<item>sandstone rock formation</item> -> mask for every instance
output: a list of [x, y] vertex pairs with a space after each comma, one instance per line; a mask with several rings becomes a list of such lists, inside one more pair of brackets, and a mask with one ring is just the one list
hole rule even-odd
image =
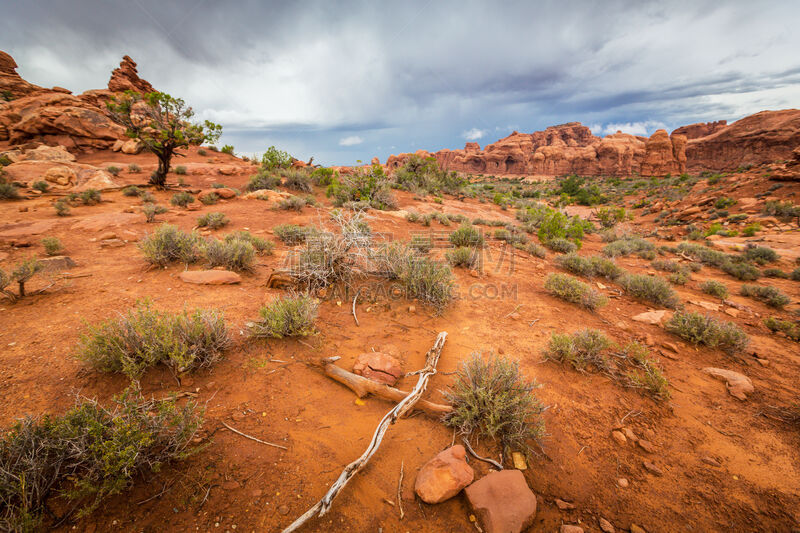
[[[432, 154], [422, 150], [415, 153], [422, 157], [435, 157], [440, 166], [447, 170], [494, 175], [564, 175], [572, 173], [583, 175], [607, 175], [624, 176], [640, 172], [643, 162], [648, 161], [647, 169], [651, 176], [685, 171], [685, 136], [675, 136], [671, 138], [662, 130], [654, 134], [654, 138], [647, 139], [619, 132], [602, 138], [593, 135], [590, 129], [576, 121], [529, 134], [514, 132], [507, 137], [487, 146], [482, 151], [477, 143], [466, 143], [464, 150], [441, 150]], [[402, 166], [411, 154], [391, 155], [387, 161], [387, 167], [393, 169]]]
[[120, 65], [112, 74], [108, 89], [90, 91], [78, 96], [72, 95], [68, 90], [61, 88], [46, 89], [29, 83], [22, 79], [16, 71], [17, 65], [11, 56], [0, 50], [0, 141], [8, 141], [13, 146], [37, 141], [51, 146], [61, 145], [72, 151], [76, 151], [108, 148], [124, 137], [124, 129], [111, 121], [106, 113], [105, 103], [113, 93], [130, 89], [141, 92], [154, 90], [151, 85], [138, 77], [135, 63], [126, 55]]
[[418, 473], [415, 483], [415, 491], [420, 498], [427, 503], [432, 504], [439, 503], [453, 497], [473, 481], [474, 475], [473, 469], [466, 463], [466, 452], [463, 446], [456, 445], [441, 452], [425, 464]]
[[601, 138], [593, 135], [588, 127], [576, 122], [553, 126], [530, 134], [516, 132], [482, 149], [472, 141], [459, 150], [443, 150], [433, 153], [424, 150], [390, 156], [385, 165], [391, 170], [401, 167], [410, 156], [434, 157], [444, 170], [491, 175], [537, 175], [552, 176], [569, 174], [626, 176], [639, 173], [643, 176], [660, 176], [690, 172], [733, 170], [741, 166], [762, 164], [794, 159], [792, 152], [800, 143], [800, 110], [763, 111], [728, 125], [726, 121], [693, 124], [676, 129], [670, 135], [664, 130], [657, 130], [649, 139], [619, 132]]

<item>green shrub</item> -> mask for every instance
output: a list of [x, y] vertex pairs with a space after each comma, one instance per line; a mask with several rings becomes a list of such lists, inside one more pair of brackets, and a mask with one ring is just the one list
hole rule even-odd
[[619, 283], [628, 294], [637, 299], [649, 302], [658, 305], [671, 308], [675, 308], [680, 302], [679, 298], [668, 282], [661, 277], [635, 274], [628, 274], [619, 279]]
[[224, 145], [220, 151], [223, 153], [230, 155], [234, 155], [234, 147], [231, 145]]
[[796, 342], [800, 342], [800, 324], [773, 317], [769, 317], [763, 321], [765, 326], [773, 332], [782, 332], [790, 339]]
[[234, 233], [226, 235], [224, 239], [227, 242], [235, 240], [239, 240], [250, 243], [253, 247], [256, 253], [260, 255], [271, 255], [273, 252], [275, 244], [273, 242], [263, 238], [255, 236], [246, 231], [239, 231]]
[[460, 363], [454, 384], [445, 392], [445, 397], [454, 409], [444, 416], [444, 423], [468, 438], [472, 435], [498, 442], [506, 455], [518, 450], [531, 451], [529, 441], [539, 442], [544, 436], [545, 427], [542, 417], [544, 407], [535, 396], [534, 391], [538, 386], [535, 381], [529, 381], [521, 373], [517, 362], [506, 357], [492, 355], [485, 360], [478, 353], [473, 353], [469, 359]]
[[742, 235], [746, 237], [751, 237], [755, 235], [759, 230], [760, 232], [762, 228], [760, 224], [756, 222], [748, 225], [742, 231]]
[[275, 227], [273, 230], [276, 236], [287, 245], [295, 245], [304, 242], [309, 234], [310, 233], [309, 228], [307, 228], [292, 224], [283, 224]]
[[651, 266], [655, 269], [667, 272], [679, 272], [684, 270], [683, 266], [677, 262], [670, 260], [656, 259], [651, 262]]
[[768, 286], [748, 285], [746, 284], [741, 286], [740, 295], [761, 301], [771, 307], [782, 308], [791, 303], [791, 299], [786, 294], [774, 287]]
[[71, 210], [67, 201], [62, 198], [55, 202], [53, 206], [56, 212], [57, 216], [69, 216]]
[[300, 293], [277, 299], [266, 306], [261, 307], [259, 320], [247, 323], [250, 336], [258, 338], [276, 338], [305, 336], [315, 333], [314, 322], [317, 316], [319, 301], [308, 294]]
[[64, 249], [63, 245], [59, 239], [55, 237], [47, 237], [42, 239], [42, 244], [45, 250], [45, 253], [49, 256], [55, 256], [60, 254]]
[[205, 214], [198, 218], [197, 224], [199, 227], [203, 227], [215, 230], [227, 225], [230, 221], [224, 213], [218, 212], [211, 212]]
[[409, 222], [415, 223], [419, 221], [421, 216], [418, 212], [411, 210], [409, 210], [406, 214], [406, 220]]
[[414, 192], [431, 194], [441, 192], [455, 194], [462, 190], [467, 184], [467, 180], [455, 172], [447, 172], [439, 168], [437, 161], [434, 157], [423, 158], [413, 155], [407, 159], [402, 168], [395, 171], [393, 177], [396, 187]]
[[561, 212], [550, 210], [543, 217], [537, 233], [538, 238], [543, 244], [548, 245], [548, 242], [555, 239], [566, 239], [571, 240], [579, 249], [586, 228], [589, 226], [577, 216], [570, 218]]
[[711, 317], [692, 312], [676, 311], [670, 319], [665, 324], [666, 329], [684, 339], [695, 344], [703, 344], [711, 348], [719, 348], [729, 353], [734, 353], [745, 350], [749, 342], [748, 336], [733, 323], [719, 321]]
[[202, 420], [201, 410], [192, 400], [180, 408], [174, 400], [145, 400], [136, 384], [114, 398], [115, 407], [103, 408], [95, 401], [81, 398], [62, 416], [46, 415], [36, 419], [28, 416], [2, 432], [0, 446], [0, 530], [20, 532], [45, 529], [43, 515], [53, 516], [49, 509], [53, 505], [70, 513], [76, 511], [78, 517], [88, 515], [110, 496], [126, 490], [135, 479], [159, 471], [167, 462], [185, 458], [195, 451], [189, 447]]
[[288, 152], [279, 150], [274, 146], [270, 146], [262, 156], [261, 163], [262, 167], [268, 170], [272, 170], [280, 168], [289, 168], [292, 162], [292, 158]]
[[675, 285], [685, 285], [689, 281], [690, 277], [687, 271], [679, 271], [677, 272], [670, 273], [666, 280]]
[[667, 379], [653, 361], [649, 359], [647, 348], [637, 342], [632, 342], [624, 347], [623, 352], [627, 358], [632, 360], [636, 368], [625, 373], [624, 378], [626, 386], [644, 389], [657, 400], [666, 400], [670, 398], [669, 383]]
[[187, 192], [180, 192], [173, 195], [170, 201], [172, 205], [181, 207], [185, 207], [189, 204], [194, 202], [195, 200], [194, 196]]
[[282, 170], [278, 172], [283, 178], [285, 187], [299, 191], [309, 193], [313, 191], [310, 177], [302, 171], [296, 170]]
[[783, 202], [776, 200], [766, 201], [763, 212], [766, 215], [784, 218], [800, 216], [800, 207], [796, 206], [790, 201]]
[[393, 273], [404, 287], [407, 298], [411, 299], [415, 298], [434, 307], [439, 314], [448, 306], [454, 297], [454, 281], [452, 272], [448, 265], [439, 263], [426, 257], [420, 257], [416, 254], [407, 254], [400, 263], [400, 268]]
[[184, 372], [210, 366], [220, 360], [224, 351], [231, 344], [231, 337], [225, 324], [223, 315], [219, 312], [198, 309], [191, 313], [185, 311], [177, 314], [154, 310], [148, 301], [143, 301], [125, 315], [89, 327], [88, 332], [81, 336], [77, 357], [99, 371], [122, 373], [133, 379], [138, 378], [147, 368], [160, 364], [168, 366], [175, 372]]
[[181, 262], [187, 264], [198, 261], [200, 239], [196, 232], [187, 233], [172, 225], [162, 224], [151, 234], [145, 235], [138, 245], [146, 260], [151, 263], [158, 266], [165, 266], [174, 262]]
[[121, 170], [119, 167], [113, 166], [108, 166], [107, 168], [106, 166], [106, 171], [110, 174], [115, 177], [118, 176]]
[[770, 262], [774, 262], [778, 260], [779, 256], [776, 251], [768, 247], [762, 246], [748, 246], [745, 250], [743, 255], [748, 261], [752, 261], [762, 265]]
[[789, 278], [789, 274], [778, 268], [766, 268], [762, 273], [765, 277], [786, 279]]
[[[26, 296], [25, 285], [31, 278], [43, 270], [44, 266], [40, 261], [35, 258], [28, 258], [18, 263], [9, 276], [6, 272], [0, 269], [0, 292], [14, 302]], [[18, 286], [18, 293], [16, 294], [7, 289], [8, 285], [13, 282], [16, 282]]]
[[151, 223], [155, 222], [155, 218], [157, 215], [166, 213], [168, 210], [166, 207], [157, 205], [152, 203], [147, 203], [142, 206], [142, 211], [145, 216], [146, 223]]
[[423, 254], [427, 254], [432, 250], [434, 245], [433, 240], [429, 235], [412, 235], [409, 245], [411, 248]]
[[122, 194], [127, 197], [137, 197], [141, 195], [142, 189], [134, 185], [129, 185], [122, 189]]
[[794, 281], [800, 281], [800, 267], [799, 267], [795, 269], [789, 274], [789, 278]]
[[446, 252], [446, 256], [447, 260], [452, 266], [457, 267], [461, 266], [470, 269], [474, 268], [479, 262], [479, 252], [473, 248], [469, 247], [458, 247], [454, 249]]
[[452, 244], [457, 247], [482, 247], [484, 243], [484, 238], [481, 231], [468, 223], [464, 223], [456, 230], [450, 234], [449, 239]]
[[571, 364], [576, 370], [583, 371], [591, 365], [601, 371], [606, 370], [609, 365], [604, 353], [613, 343], [600, 331], [592, 329], [586, 329], [570, 334], [552, 333], [548, 346], [544, 351], [545, 359], [553, 360], [558, 362]]
[[44, 193], [48, 191], [50, 187], [49, 183], [43, 180], [33, 182], [32, 187], [33, 189], [41, 192]]
[[218, 203], [221, 197], [215, 192], [210, 192], [199, 197], [200, 201], [205, 205], [214, 205]]
[[761, 277], [761, 274], [759, 270], [751, 264], [742, 262], [734, 262], [729, 260], [721, 264], [720, 267], [726, 273], [742, 281], [754, 281]]
[[331, 184], [334, 180], [338, 180], [338, 172], [336, 172], [332, 169], [323, 167], [321, 167], [312, 171], [310, 178], [312, 182], [316, 185], [326, 187]]
[[79, 194], [80, 199], [84, 205], [95, 205], [101, 203], [101, 195], [100, 191], [93, 189], [87, 189]]
[[623, 274], [623, 270], [611, 260], [598, 256], [583, 257], [573, 252], [568, 254], [557, 257], [556, 262], [563, 268], [572, 273], [586, 277], [591, 277], [598, 276], [607, 278], [612, 280], [617, 278]]
[[149, 191], [142, 190], [140, 194], [140, 199], [144, 204], [149, 203], [156, 203], [156, 199], [153, 194]]
[[15, 185], [8, 183], [0, 182], [0, 200], [14, 200], [20, 198], [19, 189]]
[[591, 310], [601, 307], [607, 303], [607, 299], [588, 285], [573, 277], [563, 274], [556, 273], [547, 275], [544, 285], [544, 288], [553, 295], [568, 302], [579, 304]]
[[211, 239], [206, 241], [202, 246], [202, 253], [210, 268], [219, 267], [223, 267], [228, 270], [237, 271], [252, 271], [254, 266], [255, 258], [255, 250], [252, 244], [246, 241], [237, 239], [222, 241], [215, 239]]
[[134, 163], [132, 163], [128, 165], [128, 171], [131, 173], [140, 173], [141, 171], [141, 167]]
[[560, 238], [554, 238], [544, 242], [546, 246], [553, 251], [560, 253], [566, 254], [575, 252], [579, 248], [576, 244], [566, 239]]
[[187, 169], [185, 166], [179, 165], [177, 166], [176, 166], [174, 170], [175, 174], [180, 175], [186, 175], [187, 173]]
[[715, 201], [714, 205], [716, 209], [725, 209], [736, 204], [737, 202], [736, 200], [731, 198], [722, 196]]
[[613, 227], [617, 224], [631, 218], [624, 207], [601, 207], [596, 210], [595, 214], [604, 228], [609, 228]]
[[710, 280], [704, 282], [700, 284], [700, 289], [705, 293], [717, 297], [721, 299], [726, 299], [728, 296], [728, 290], [726, 286], [722, 283], [717, 281]]

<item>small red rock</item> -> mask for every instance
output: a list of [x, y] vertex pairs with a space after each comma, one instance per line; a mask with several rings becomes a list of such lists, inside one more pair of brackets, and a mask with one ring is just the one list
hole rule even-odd
[[466, 462], [466, 452], [463, 446], [456, 445], [439, 453], [422, 467], [417, 475], [415, 483], [415, 491], [420, 498], [427, 503], [432, 504], [439, 503], [455, 496], [474, 479], [474, 471]]
[[235, 284], [241, 282], [241, 276], [233, 272], [222, 270], [207, 270], [205, 271], [185, 271], [180, 273], [178, 277], [182, 281], [189, 283], [207, 285], [212, 285]]
[[380, 352], [367, 352], [358, 356], [353, 368], [354, 373], [390, 386], [394, 385], [399, 378], [404, 375], [401, 364], [398, 360], [388, 354]]
[[529, 488], [521, 471], [517, 470], [493, 471], [465, 489], [465, 493], [472, 509], [486, 533], [518, 533], [532, 524], [535, 517], [537, 506], [536, 496]]

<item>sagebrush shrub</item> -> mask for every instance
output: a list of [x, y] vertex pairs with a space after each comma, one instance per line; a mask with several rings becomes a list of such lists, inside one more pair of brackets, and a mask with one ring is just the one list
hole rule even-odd
[[761, 277], [761, 272], [751, 264], [743, 262], [736, 262], [729, 260], [721, 264], [720, 267], [724, 272], [742, 281], [755, 281]]
[[261, 168], [256, 175], [251, 176], [246, 188], [248, 191], [252, 191], [268, 189], [276, 189], [280, 183], [280, 177], [273, 172]]
[[464, 267], [470, 269], [474, 268], [479, 263], [479, 253], [476, 249], [469, 247], [458, 247], [454, 249], [446, 252], [446, 258], [451, 265], [457, 267]]
[[108, 166], [107, 168], [106, 166], [106, 171], [110, 174], [115, 177], [119, 174], [121, 170], [119, 167], [113, 166]]
[[774, 317], [769, 317], [763, 321], [765, 326], [773, 332], [779, 331], [784, 333], [788, 338], [796, 342], [800, 342], [800, 323], [794, 323]]
[[544, 351], [545, 358], [572, 365], [577, 370], [582, 371], [592, 364], [599, 370], [605, 370], [609, 365], [604, 353], [612, 344], [602, 331], [587, 328], [571, 334], [552, 333], [548, 346]]
[[531, 255], [538, 258], [542, 259], [546, 257], [546, 249], [542, 246], [538, 244], [531, 242], [526, 245], [523, 249]]
[[310, 233], [309, 228], [307, 228], [292, 224], [283, 224], [275, 227], [273, 230], [276, 236], [287, 245], [295, 245], [305, 241]]
[[306, 293], [299, 293], [280, 298], [263, 307], [259, 310], [260, 318], [256, 321], [247, 323], [250, 336], [258, 338], [277, 338], [301, 336], [307, 336], [315, 332], [314, 324], [318, 311], [319, 301]]
[[166, 213], [168, 210], [166, 207], [157, 205], [153, 203], [145, 203], [142, 207], [142, 212], [145, 216], [145, 220], [147, 223], [151, 223], [155, 222], [155, 218], [157, 215]]
[[587, 284], [571, 276], [563, 274], [556, 273], [547, 275], [544, 285], [544, 288], [553, 295], [568, 302], [579, 304], [591, 310], [601, 307], [607, 303], [607, 299]]
[[726, 286], [722, 283], [717, 281], [710, 280], [704, 282], [700, 284], [700, 289], [705, 293], [717, 297], [721, 299], [726, 299], [728, 296], [728, 290]]
[[129, 185], [122, 189], [122, 194], [127, 197], [137, 197], [141, 195], [142, 189], [134, 185]]
[[41, 180], [39, 181], [35, 181], [32, 185], [31, 187], [35, 190], [39, 191], [43, 193], [48, 191], [50, 187], [49, 183], [46, 181]]
[[673, 315], [665, 324], [666, 329], [684, 339], [695, 344], [703, 344], [712, 348], [719, 348], [729, 353], [743, 351], [749, 343], [749, 338], [735, 323], [719, 321], [712, 317], [693, 312], [676, 311]]
[[539, 442], [544, 436], [545, 426], [541, 416], [545, 408], [533, 393], [538, 386], [535, 381], [529, 380], [520, 372], [518, 363], [510, 358], [493, 355], [485, 359], [474, 352], [469, 359], [460, 363], [455, 381], [445, 393], [445, 397], [454, 409], [443, 417], [445, 424], [457, 429], [463, 436], [475, 435], [498, 443], [507, 456], [512, 451], [521, 450], [527, 452], [531, 451], [530, 441]]
[[545, 241], [545, 246], [554, 251], [559, 253], [566, 254], [575, 252], [579, 247], [573, 242], [563, 238], [554, 238], [549, 240]]
[[610, 257], [626, 256], [635, 253], [642, 257], [652, 259], [655, 255], [655, 248], [654, 244], [640, 237], [626, 237], [607, 244], [603, 249], [603, 254]]
[[619, 279], [619, 283], [627, 293], [635, 298], [659, 305], [671, 308], [675, 308], [680, 302], [679, 297], [667, 281], [657, 276], [653, 276], [633, 274], [628, 274]]
[[218, 203], [221, 198], [218, 194], [214, 192], [210, 192], [203, 195], [199, 197], [200, 201], [205, 205], [214, 205]]
[[134, 163], [132, 163], [128, 165], [128, 171], [131, 173], [140, 173], [141, 171], [141, 167]]
[[162, 224], [151, 234], [145, 235], [139, 243], [138, 247], [148, 262], [158, 266], [165, 266], [174, 262], [181, 262], [186, 264], [193, 263], [199, 258], [199, 250], [200, 238], [196, 232], [187, 233], [172, 225]]
[[763, 246], [748, 246], [745, 250], [743, 255], [747, 260], [755, 262], [762, 265], [770, 262], [774, 262], [779, 259], [779, 255], [774, 249]]
[[740, 293], [741, 295], [761, 301], [769, 306], [781, 309], [792, 301], [785, 293], [774, 287], [768, 286], [748, 285], [746, 284], [741, 286]]
[[0, 531], [24, 532], [40, 530], [45, 526], [43, 516], [54, 516], [46, 510], [53, 504], [82, 516], [89, 514], [107, 498], [128, 488], [135, 479], [158, 471], [168, 462], [185, 458], [197, 450], [189, 447], [202, 421], [202, 411], [193, 400], [179, 407], [174, 399], [160, 400], [145, 400], [136, 384], [114, 398], [114, 407], [104, 408], [93, 400], [77, 398], [74, 406], [62, 415], [45, 415], [38, 418], [26, 417], [1, 433], [0, 444]]
[[624, 271], [610, 259], [598, 256], [583, 257], [574, 252], [557, 257], [556, 262], [563, 268], [575, 274], [587, 277], [601, 276], [613, 280], [622, 275]]
[[221, 241], [217, 239], [212, 239], [206, 241], [202, 246], [202, 253], [207, 262], [209, 267], [223, 267], [228, 270], [237, 271], [252, 271], [255, 263], [255, 250], [252, 244], [244, 240], [236, 239]]
[[125, 315], [89, 327], [87, 333], [82, 335], [77, 350], [77, 357], [99, 371], [121, 373], [136, 379], [148, 368], [162, 363], [176, 372], [184, 372], [211, 365], [218, 361], [232, 341], [221, 312], [198, 309], [193, 312], [172, 313], [154, 310], [148, 301], [143, 301]]
[[251, 233], [242, 230], [225, 236], [225, 241], [240, 240], [250, 243], [257, 254], [270, 255], [273, 253], [275, 244], [271, 241], [251, 234]]
[[175, 206], [184, 207], [195, 201], [194, 196], [187, 192], [183, 191], [173, 195], [170, 201], [171, 204]]
[[186, 167], [182, 165], [177, 165], [174, 170], [175, 174], [180, 175], [186, 175], [187, 173], [187, 169]]
[[230, 221], [224, 213], [218, 212], [210, 212], [198, 218], [197, 225], [200, 227], [205, 227], [214, 230], [226, 226]]
[[294, 195], [287, 198], [283, 198], [278, 202], [276, 208], [284, 210], [292, 210], [301, 211], [307, 204], [306, 200], [300, 197]]
[[464, 223], [457, 229], [450, 234], [449, 239], [452, 244], [457, 247], [479, 247], [484, 245], [484, 238], [482, 232], [477, 228], [467, 223]]
[[283, 183], [286, 188], [308, 193], [312, 191], [311, 178], [304, 172], [299, 170], [285, 169], [281, 169], [278, 174], [283, 177]]
[[94, 205], [99, 204], [102, 200], [100, 191], [93, 189], [87, 189], [79, 194], [80, 199], [84, 205]]
[[71, 210], [69, 205], [67, 201], [62, 198], [55, 202], [53, 206], [57, 216], [69, 216]]

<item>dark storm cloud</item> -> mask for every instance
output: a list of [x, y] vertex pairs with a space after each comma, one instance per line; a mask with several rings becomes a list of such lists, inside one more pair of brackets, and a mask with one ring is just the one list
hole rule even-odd
[[460, 147], [466, 138], [486, 144], [515, 130], [528, 131], [578, 119], [602, 134], [620, 129], [640, 134], [702, 120], [733, 119], [767, 108], [797, 107], [800, 96], [800, 34], [794, 30], [800, 21], [800, 4], [792, 2], [635, 2], [631, 1], [453, 2], [308, 2], [117, 0], [73, 2], [0, 0], [0, 48], [12, 54], [20, 65], [20, 73], [35, 84], [65, 86], [76, 91], [102, 87], [123, 53], [138, 61], [140, 74], [160, 89], [186, 98], [200, 115], [225, 125], [224, 141], [249, 154], [274, 143], [305, 159], [312, 155], [327, 163], [349, 163], [402, 151]]

